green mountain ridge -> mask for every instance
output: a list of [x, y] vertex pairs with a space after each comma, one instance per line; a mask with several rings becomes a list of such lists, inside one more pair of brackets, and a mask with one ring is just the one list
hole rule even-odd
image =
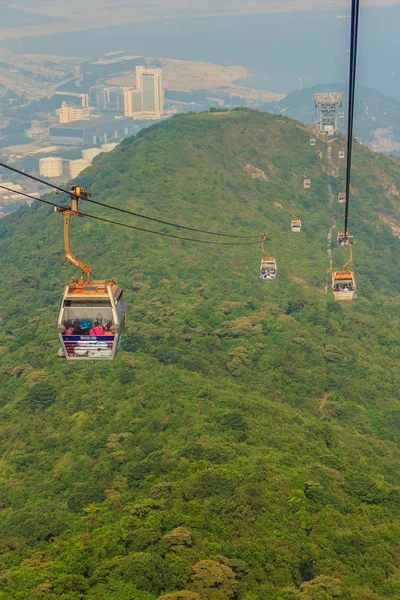
[[[276, 281], [259, 280], [260, 243], [243, 246], [212, 246], [158, 237], [82, 218], [72, 223], [72, 248], [94, 268], [94, 277], [115, 277], [124, 289], [128, 323], [122, 348], [115, 363], [70, 362], [57, 359], [56, 313], [63, 287], [76, 272], [63, 260], [62, 217], [38, 202], [0, 220], [0, 270], [3, 283], [0, 294], [0, 600], [56, 599], [69, 600], [380, 600], [400, 597], [399, 275], [400, 242], [386, 223], [399, 223], [400, 166], [397, 159], [376, 154], [357, 144], [354, 150], [353, 194], [350, 206], [350, 232], [355, 235], [354, 264], [359, 300], [345, 305], [333, 302], [329, 289], [328, 235], [334, 219], [333, 241], [342, 218], [337, 199], [329, 206], [328, 182], [337, 196], [343, 172], [336, 179], [327, 160], [327, 141], [319, 138], [315, 147], [309, 145], [310, 129], [287, 118], [244, 109], [177, 116], [122, 142], [112, 153], [96, 158], [92, 167], [81, 174], [79, 184], [91, 190], [94, 199], [180, 224], [226, 233], [259, 235], [268, 230], [267, 250], [278, 262]], [[146, 227], [140, 220], [83, 204], [82, 211]], [[300, 235], [289, 232], [293, 203], [304, 227]], [[347, 261], [347, 249], [333, 248], [334, 267]], [[311, 190], [302, 189], [304, 173], [312, 179]], [[343, 141], [332, 141], [333, 161]], [[160, 225], [162, 232], [177, 234], [177, 230]], [[181, 231], [185, 237], [206, 237]]]

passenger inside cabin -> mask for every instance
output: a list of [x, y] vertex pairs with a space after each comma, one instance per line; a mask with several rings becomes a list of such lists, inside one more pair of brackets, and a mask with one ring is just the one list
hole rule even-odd
[[337, 292], [350, 292], [354, 291], [354, 287], [351, 281], [348, 283], [336, 283], [334, 286], [334, 291]]
[[95, 320], [93, 324], [93, 326], [90, 330], [90, 335], [93, 336], [103, 336], [104, 334], [104, 328], [101, 323], [97, 320]]
[[64, 322], [64, 325], [65, 329], [63, 333], [65, 335], [72, 335], [73, 331], [73, 326], [71, 320], [68, 320]]
[[87, 313], [84, 313], [83, 317], [80, 320], [80, 326], [84, 332], [85, 333], [89, 333], [90, 330], [92, 326], [92, 320], [88, 317]]
[[73, 324], [73, 329], [72, 331], [73, 335], [83, 335], [85, 334], [85, 330], [81, 327], [80, 320], [78, 319], [76, 319]]
[[107, 321], [106, 327], [104, 331], [103, 335], [108, 336], [114, 336], [114, 332], [111, 331], [112, 322], [110, 320], [108, 323]]

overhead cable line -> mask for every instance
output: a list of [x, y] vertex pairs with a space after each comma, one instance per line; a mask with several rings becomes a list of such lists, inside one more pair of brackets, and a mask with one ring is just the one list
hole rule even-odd
[[[156, 235], [182, 240], [191, 242], [215, 245], [227, 245], [232, 246], [247, 245], [251, 245], [255, 243], [259, 244], [259, 237], [257, 241], [249, 242], [216, 242], [194, 238], [189, 238], [166, 233], [150, 230], [127, 224], [115, 221], [105, 218], [85, 213], [80, 213], [80, 216], [82, 216], [97, 220], [116, 225], [135, 230]], [[66, 207], [40, 198], [37, 198], [24, 192], [17, 192], [21, 195], [34, 201], [38, 201], [45, 204], [55, 207], [60, 208], [62, 212]], [[10, 192], [16, 192], [11, 188], [1, 185], [0, 188]]]
[[350, 187], [351, 179], [352, 157], [353, 135], [354, 111], [355, 105], [356, 72], [357, 60], [358, 38], [359, 10], [360, 10], [360, 0], [352, 0], [351, 15], [350, 59], [349, 82], [348, 124], [347, 133], [347, 158], [346, 181], [346, 199], [344, 223], [344, 233], [347, 237], [348, 231], [349, 206], [350, 200]]
[[[100, 202], [87, 197], [78, 197], [81, 199], [94, 204], [136, 217], [166, 225], [199, 233], [216, 236], [240, 239], [245, 239], [254, 238], [254, 235], [241, 235], [220, 233], [187, 226], [181, 225], [153, 217], [152, 217], [124, 209]], [[61, 192], [70, 195], [70, 191], [49, 182], [47, 182], [37, 177], [10, 166], [5, 163], [0, 162], [0, 166], [20, 175], [24, 176], [44, 185], [48, 186], [54, 189], [58, 192]]]

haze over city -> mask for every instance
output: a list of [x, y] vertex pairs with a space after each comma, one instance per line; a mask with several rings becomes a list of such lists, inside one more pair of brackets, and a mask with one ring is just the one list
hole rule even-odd
[[[3, 3], [0, 36], [0, 83], [3, 99], [0, 105], [0, 143], [4, 157], [25, 168], [39, 172], [39, 163], [50, 165], [44, 172], [52, 172], [52, 158], [56, 159], [54, 171], [61, 178], [68, 177], [70, 161], [73, 173], [87, 165], [88, 155], [95, 156], [101, 147], [139, 131], [149, 119], [165, 119], [176, 113], [218, 107], [248, 106], [295, 116], [308, 123], [312, 123], [311, 97], [314, 92], [332, 85], [346, 93], [349, 31], [349, 2], [334, 0], [327, 2], [289, 0], [254, 2], [133, 2], [99, 2], [35, 2]], [[396, 125], [400, 95], [400, 78], [396, 76], [398, 59], [397, 36], [391, 34], [400, 15], [399, 1], [366, 1], [361, 12], [362, 32], [360, 39], [359, 84], [393, 98], [376, 97], [369, 91], [356, 119], [356, 135], [372, 148], [392, 153], [400, 151], [400, 135]], [[148, 104], [150, 112], [144, 110], [136, 75], [138, 66], [161, 72], [162, 103]], [[68, 139], [63, 133], [71, 122], [82, 123], [81, 133]], [[16, 203], [9, 200], [2, 210], [8, 211], [24, 200], [21, 196]], [[86, 148], [83, 159], [81, 144]]]

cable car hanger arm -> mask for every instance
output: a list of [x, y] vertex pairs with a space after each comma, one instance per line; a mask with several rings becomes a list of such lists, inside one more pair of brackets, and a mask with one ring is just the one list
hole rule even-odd
[[263, 256], [264, 258], [268, 258], [268, 254], [265, 249], [265, 245], [264, 244], [266, 239], [268, 235], [268, 232], [265, 232], [265, 233], [261, 239], [262, 244], [262, 248]]
[[82, 271], [81, 280], [83, 284], [83, 273], [86, 273], [87, 277], [86, 284], [90, 283], [91, 279], [92, 268], [74, 255], [71, 250], [70, 243], [70, 225], [72, 216], [84, 217], [84, 214], [79, 211], [79, 198], [84, 198], [90, 195], [89, 191], [79, 186], [72, 186], [70, 191], [71, 201], [71, 205], [65, 207], [55, 206], [53, 211], [63, 213], [64, 217], [64, 236], [65, 258], [72, 264]]
[[348, 261], [343, 265], [343, 270], [347, 270], [347, 267], [351, 264], [353, 260], [352, 253], [352, 247], [354, 243], [349, 241], [348, 243], [350, 250], [350, 257]]
[[82, 273], [87, 273], [87, 279], [86, 283], [90, 283], [91, 279], [92, 268], [85, 263], [74, 255], [71, 250], [70, 245], [70, 226], [71, 216], [85, 216], [82, 214], [78, 214], [72, 211], [68, 210], [62, 211], [58, 210], [58, 207], [55, 207], [55, 212], [64, 212], [64, 238], [65, 258], [72, 264], [82, 271]]

